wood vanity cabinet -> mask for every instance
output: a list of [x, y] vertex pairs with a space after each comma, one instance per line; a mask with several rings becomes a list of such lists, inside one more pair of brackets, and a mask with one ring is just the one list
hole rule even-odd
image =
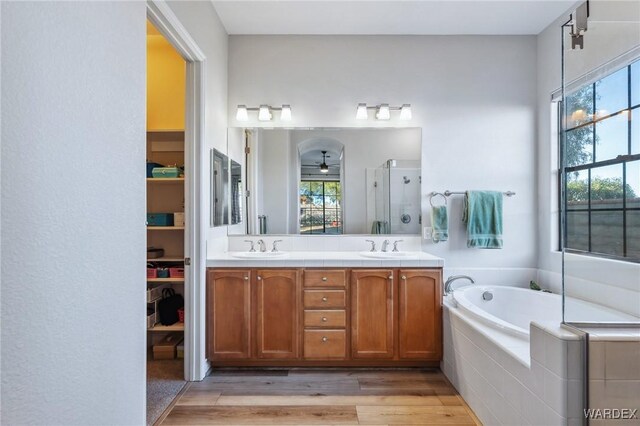
[[209, 269], [207, 276], [207, 356], [215, 366], [437, 366], [442, 356], [441, 269], [410, 268], [350, 269], [238, 268], [234, 269]]
[[207, 275], [207, 357], [212, 360], [229, 359], [248, 359], [251, 355], [251, 339], [250, 335], [251, 311], [251, 281], [252, 273], [251, 269], [241, 270], [213, 270], [209, 269]]
[[261, 359], [296, 359], [299, 355], [299, 316], [300, 282], [299, 271], [294, 269], [282, 270], [272, 269], [256, 270], [256, 285], [255, 308], [257, 357]]
[[442, 352], [441, 270], [399, 270], [398, 292], [399, 296], [398, 311], [399, 311], [398, 336], [399, 346], [398, 351], [400, 359], [441, 359]]
[[394, 283], [393, 279], [394, 271], [390, 269], [373, 270], [355, 270], [351, 272], [351, 351], [353, 359], [362, 358], [392, 358], [394, 354]]

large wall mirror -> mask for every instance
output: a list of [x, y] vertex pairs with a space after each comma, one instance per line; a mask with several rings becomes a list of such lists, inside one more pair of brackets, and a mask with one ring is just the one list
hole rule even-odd
[[[229, 234], [319, 235], [370, 234], [421, 234], [421, 128], [377, 129], [334, 128], [330, 129], [242, 129], [246, 157], [245, 178], [246, 186], [244, 208], [240, 213], [244, 227], [229, 227]], [[238, 135], [238, 129], [230, 129], [229, 134]]]

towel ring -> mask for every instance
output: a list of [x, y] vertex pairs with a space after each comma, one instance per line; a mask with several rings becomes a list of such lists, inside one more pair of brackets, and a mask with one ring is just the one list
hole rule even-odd
[[447, 197], [442, 193], [436, 192], [432, 192], [430, 195], [429, 202], [432, 207], [436, 207], [437, 206], [433, 204], [433, 198], [437, 196], [441, 196], [443, 198], [444, 202], [445, 203], [442, 205], [446, 206], [447, 204]]

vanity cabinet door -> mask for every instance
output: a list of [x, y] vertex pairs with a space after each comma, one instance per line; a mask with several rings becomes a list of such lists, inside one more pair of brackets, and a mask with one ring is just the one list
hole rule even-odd
[[206, 326], [207, 332], [207, 357], [214, 360], [221, 359], [245, 359], [250, 357], [250, 336], [251, 294], [250, 290], [251, 276], [251, 270], [209, 270], [207, 274], [207, 310], [206, 314], [207, 322]]
[[301, 295], [300, 290], [301, 286], [300, 273], [296, 270], [278, 270], [270, 269], [256, 271], [256, 306], [255, 310], [256, 324], [257, 357], [261, 359], [295, 359], [299, 357], [300, 319], [301, 314], [300, 303]]
[[441, 270], [399, 270], [399, 358], [406, 359], [440, 360], [442, 353]]
[[393, 270], [353, 270], [351, 274], [351, 327], [352, 331], [351, 342], [352, 355], [353, 359], [364, 358], [392, 358], [394, 354], [394, 297]]

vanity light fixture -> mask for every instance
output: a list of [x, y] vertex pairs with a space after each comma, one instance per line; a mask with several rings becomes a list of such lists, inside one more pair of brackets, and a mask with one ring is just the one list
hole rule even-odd
[[366, 120], [368, 117], [367, 105], [364, 103], [359, 103], [357, 109], [356, 115], [356, 119], [362, 119]]
[[238, 105], [236, 115], [236, 119], [239, 121], [248, 121], [248, 114], [247, 107], [244, 105]]
[[381, 104], [378, 108], [377, 112], [376, 113], [376, 118], [379, 120], [389, 120], [390, 118], [390, 108], [388, 104]]
[[271, 121], [273, 118], [273, 111], [280, 111], [280, 121], [291, 121], [292, 116], [290, 105], [285, 104], [280, 107], [275, 107], [265, 104], [263, 104], [258, 107], [248, 107], [245, 105], [238, 105], [236, 113], [236, 121], [249, 121], [248, 111], [258, 111], [258, 120], [263, 121]]
[[399, 115], [400, 120], [411, 120], [412, 116], [412, 113], [410, 104], [403, 104], [400, 110], [400, 117]]
[[291, 115], [291, 110], [290, 105], [282, 105], [281, 113], [280, 117], [281, 121], [291, 121], [292, 116]]
[[259, 121], [269, 121], [272, 119], [272, 115], [270, 111], [270, 107], [267, 105], [261, 105], [259, 109], [258, 118]]
[[391, 111], [400, 111], [399, 120], [411, 120], [412, 117], [411, 104], [403, 104], [402, 106], [394, 107], [385, 103], [374, 106], [369, 106], [365, 103], [359, 103], [357, 107], [356, 119], [361, 120], [368, 120], [368, 110], [371, 109], [376, 111], [375, 116], [377, 120], [389, 120], [391, 117]]

